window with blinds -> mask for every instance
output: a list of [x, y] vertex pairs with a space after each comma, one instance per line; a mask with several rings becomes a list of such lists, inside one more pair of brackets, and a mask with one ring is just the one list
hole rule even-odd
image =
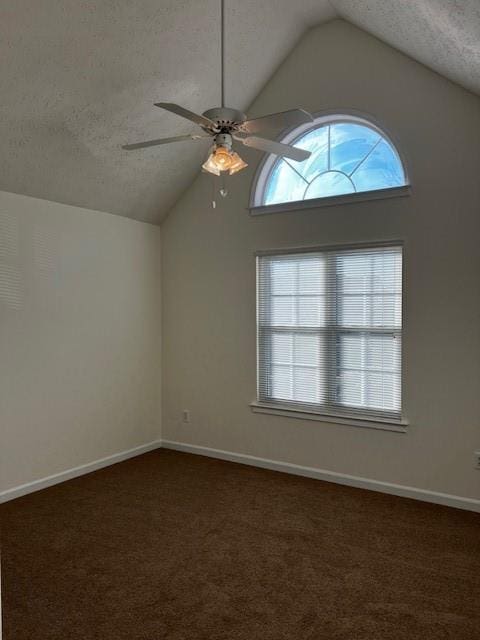
[[320, 414], [393, 421], [401, 418], [402, 264], [402, 245], [330, 249], [257, 256], [258, 402], [262, 404], [293, 410], [301, 410]]

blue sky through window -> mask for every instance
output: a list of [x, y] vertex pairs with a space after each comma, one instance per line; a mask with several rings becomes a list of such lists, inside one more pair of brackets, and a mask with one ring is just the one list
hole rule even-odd
[[306, 133], [294, 142], [295, 146], [311, 151], [311, 156], [303, 162], [297, 162], [287, 159], [278, 159], [274, 165], [267, 180], [264, 192], [264, 205], [281, 203], [396, 187], [404, 185], [406, 181], [402, 164], [398, 154], [390, 142], [374, 129], [356, 122], [341, 121], [322, 125]]

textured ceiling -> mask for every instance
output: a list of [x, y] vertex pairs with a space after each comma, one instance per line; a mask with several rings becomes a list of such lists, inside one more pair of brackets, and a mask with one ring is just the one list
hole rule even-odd
[[[0, 189], [155, 222], [159, 222], [195, 175], [209, 144], [204, 141], [126, 152], [119, 147], [126, 142], [191, 132], [194, 128], [186, 121], [153, 107], [153, 101], [175, 101], [199, 113], [219, 103], [219, 0], [18, 0], [0, 3], [0, 129], [2, 134]], [[419, 0], [411, 3], [392, 0], [315, 0], [226, 0], [226, 35], [227, 105], [245, 109], [307, 28], [340, 15], [462, 85], [480, 94], [480, 5], [478, 0]]]
[[362, 28], [415, 59], [455, 82], [480, 95], [480, 0], [332, 0], [332, 4], [340, 16]]

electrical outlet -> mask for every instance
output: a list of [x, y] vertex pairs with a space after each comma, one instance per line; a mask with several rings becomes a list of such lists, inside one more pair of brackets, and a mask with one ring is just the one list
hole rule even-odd
[[480, 469], [480, 450], [474, 452], [474, 464], [475, 468]]
[[190, 410], [186, 409], [185, 408], [182, 412], [182, 423], [186, 424], [190, 424], [191, 421]]

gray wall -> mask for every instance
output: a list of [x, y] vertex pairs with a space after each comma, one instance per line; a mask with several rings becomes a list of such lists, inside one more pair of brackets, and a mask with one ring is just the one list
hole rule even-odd
[[0, 492], [159, 439], [160, 435], [160, 228], [107, 214], [12, 194], [0, 192]]
[[[346, 22], [335, 21], [308, 32], [261, 93], [249, 113], [256, 115], [301, 106], [313, 112], [355, 110], [374, 119], [390, 134], [405, 157], [412, 184], [411, 197], [364, 202], [253, 218], [246, 211], [251, 183], [260, 157], [251, 151], [243, 153], [251, 167], [231, 180], [229, 197], [211, 209], [211, 179], [201, 174], [162, 225], [163, 283], [163, 438], [473, 498], [480, 497], [480, 472], [473, 468], [473, 450], [480, 448], [480, 302], [478, 241], [480, 228], [480, 100]], [[404, 407], [411, 424], [406, 434], [252, 413], [248, 404], [255, 398], [255, 250], [385, 239], [405, 239], [406, 307], [404, 350]], [[192, 424], [181, 424], [181, 410], [191, 409]]]

